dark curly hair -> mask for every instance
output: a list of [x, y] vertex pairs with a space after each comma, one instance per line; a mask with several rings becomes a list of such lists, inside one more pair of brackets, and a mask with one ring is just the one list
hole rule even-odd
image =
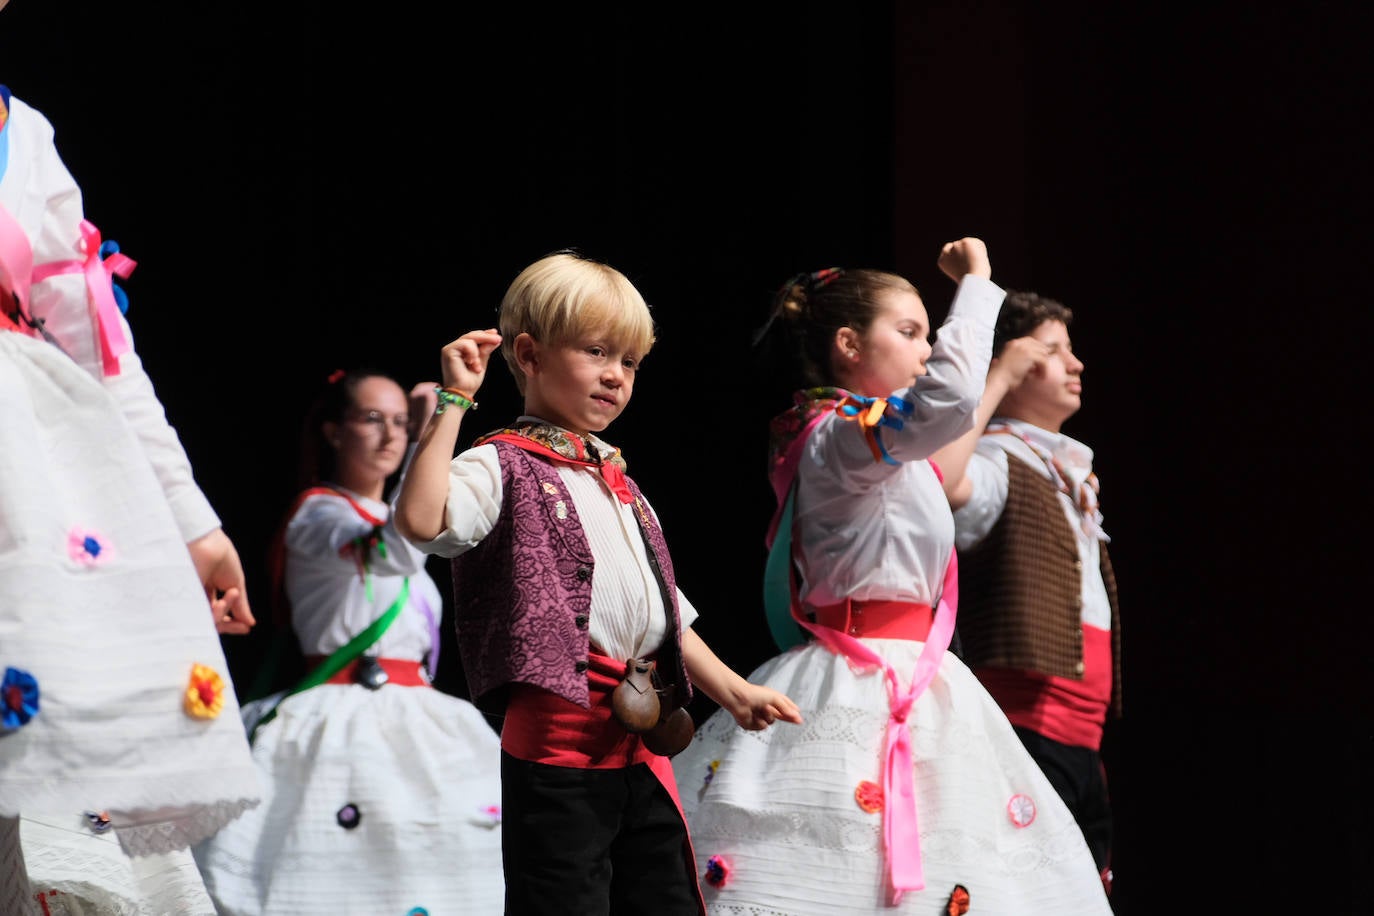
[[1046, 321], [1059, 321], [1067, 327], [1071, 325], [1073, 315], [1071, 310], [1060, 302], [1033, 292], [1008, 290], [997, 318], [992, 351], [994, 356], [1000, 355], [1008, 341], [1028, 335]]

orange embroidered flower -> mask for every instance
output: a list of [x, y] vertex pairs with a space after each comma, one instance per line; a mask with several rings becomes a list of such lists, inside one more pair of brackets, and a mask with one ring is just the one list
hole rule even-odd
[[205, 719], [217, 718], [224, 706], [225, 684], [220, 675], [209, 667], [199, 664], [194, 664], [184, 698], [184, 706], [186, 713], [194, 718]]
[[947, 904], [946, 911], [947, 916], [962, 916], [970, 911], [970, 894], [963, 885], [956, 884]]
[[876, 782], [865, 780], [859, 783], [855, 791], [855, 799], [861, 809], [869, 813], [875, 813], [882, 810], [885, 802], [883, 789]]

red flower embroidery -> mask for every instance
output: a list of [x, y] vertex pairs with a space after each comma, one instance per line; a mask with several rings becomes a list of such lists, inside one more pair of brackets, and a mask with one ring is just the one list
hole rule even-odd
[[873, 781], [865, 780], [859, 783], [855, 791], [855, 799], [860, 808], [866, 812], [873, 813], [881, 811], [885, 804], [885, 797], [882, 787]]

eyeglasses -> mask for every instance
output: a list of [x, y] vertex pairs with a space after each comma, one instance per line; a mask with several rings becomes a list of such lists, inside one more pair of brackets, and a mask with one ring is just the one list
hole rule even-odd
[[380, 411], [374, 410], [364, 412], [359, 412], [347, 417], [352, 422], [363, 423], [382, 431], [389, 423], [394, 432], [407, 433], [410, 417], [406, 414], [396, 414], [389, 418]]

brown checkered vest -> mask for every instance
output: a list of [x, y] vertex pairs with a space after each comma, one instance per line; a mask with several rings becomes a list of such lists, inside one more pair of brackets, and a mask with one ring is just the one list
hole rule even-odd
[[[503, 483], [502, 507], [494, 529], [477, 545], [451, 561], [458, 648], [474, 705], [489, 713], [504, 710], [507, 686], [516, 681], [544, 688], [584, 708], [589, 706], [588, 661], [590, 646], [588, 627], [595, 562], [577, 511], [552, 463], [519, 447], [498, 441], [491, 443], [498, 451]], [[665, 640], [656, 657], [665, 682], [676, 676], [676, 705], [685, 705], [692, 693], [680, 650], [680, 622], [673, 569], [663, 532], [645, 508], [640, 488], [627, 477], [652, 558], [657, 562], [672, 617]]]
[[[969, 665], [1023, 669], [1073, 679], [1082, 678], [1081, 567], [1074, 534], [1066, 518], [1055, 486], [1034, 468], [1013, 455], [1008, 455], [1009, 485], [1005, 509], [986, 537], [976, 545], [959, 553], [959, 590], [958, 629], [964, 662]], [[1122, 708], [1120, 620], [1116, 583], [1105, 542], [1100, 544], [1100, 567], [1111, 609], [1112, 682], [1111, 714], [1120, 717]]]

